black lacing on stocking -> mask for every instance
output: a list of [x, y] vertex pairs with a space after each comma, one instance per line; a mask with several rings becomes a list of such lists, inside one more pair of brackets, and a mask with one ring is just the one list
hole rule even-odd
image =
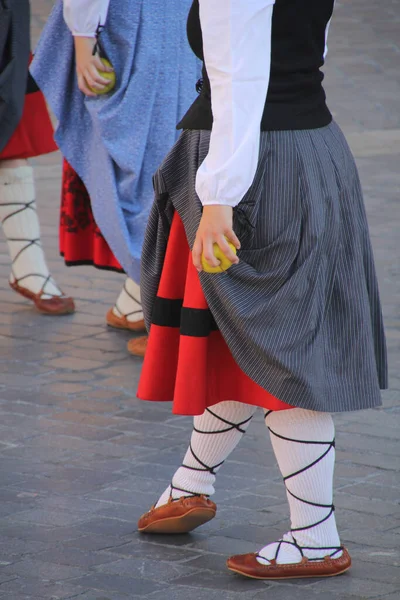
[[132, 301], [136, 302], [140, 307], [139, 309], [135, 310], [132, 311], [128, 313], [125, 313], [119, 308], [118, 303], [118, 299], [115, 305], [115, 307], [121, 315], [126, 318], [136, 314], [142, 313], [142, 305], [140, 301], [131, 294], [128, 290], [126, 286], [126, 280], [125, 280], [123, 288], [126, 293]]
[[[200, 434], [209, 435], [226, 433], [234, 429], [244, 434], [247, 430], [242, 427], [251, 421], [252, 416], [245, 420], [238, 423], [233, 423], [214, 413], [211, 409], [207, 408], [206, 411], [227, 426], [221, 430], [213, 431], [204, 431], [194, 427], [194, 431]], [[223, 461], [211, 467], [200, 460], [193, 450], [191, 443], [189, 447], [195, 460], [199, 463], [200, 467], [193, 467], [183, 464], [182, 467], [193, 471], [209, 472], [210, 474], [215, 475], [217, 469], [225, 462]], [[170, 501], [174, 501], [173, 495], [173, 491], [179, 491], [188, 494], [182, 497], [204, 496], [204, 494], [195, 493], [185, 489], [179, 488], [173, 485], [171, 480], [170, 489]], [[175, 499], [179, 501], [179, 498]]]
[[[333, 504], [326, 504], [316, 503], [298, 496], [291, 492], [288, 488], [286, 482], [290, 479], [295, 477], [316, 465], [335, 447], [335, 438], [331, 441], [320, 441], [300, 440], [286, 437], [275, 432], [267, 425], [269, 432], [276, 437], [283, 440], [295, 443], [328, 446], [328, 447], [318, 458], [308, 465], [291, 474], [284, 477], [283, 479], [287, 491], [292, 497], [301, 502], [308, 505], [327, 509], [327, 514], [321, 520], [306, 526], [291, 529], [290, 532], [293, 542], [281, 539], [278, 543], [274, 558], [276, 562], [282, 544], [287, 544], [296, 547], [303, 558], [304, 556], [303, 550], [313, 550], [317, 551], [321, 550], [328, 551], [328, 555], [332, 558], [337, 554], [343, 550], [343, 546], [327, 547], [308, 547], [299, 545], [293, 533], [307, 530], [317, 526], [328, 520], [334, 512], [335, 509]], [[274, 411], [269, 411], [264, 414], [265, 420]], [[322, 558], [308, 558], [309, 561], [320, 561]], [[258, 554], [256, 555], [263, 560], [269, 560]]]
[[[14, 281], [18, 286], [22, 281], [30, 277], [35, 277], [42, 278], [44, 282], [38, 294], [40, 298], [44, 294], [47, 283], [51, 281], [55, 287], [58, 287], [50, 274], [46, 275], [39, 273], [31, 272], [19, 278], [17, 276], [14, 269], [14, 265], [21, 255], [32, 247], [35, 246], [42, 248], [41, 242], [40, 238], [15, 238], [7, 237], [7, 242], [24, 242], [26, 243], [18, 252], [13, 259], [11, 265], [11, 270]], [[20, 208], [7, 215], [2, 221], [3, 226], [7, 220], [29, 209], [36, 213], [35, 200], [32, 200], [26, 203], [22, 202], [3, 203], [2, 206], [22, 206]], [[56, 297], [63, 297], [62, 293]]]

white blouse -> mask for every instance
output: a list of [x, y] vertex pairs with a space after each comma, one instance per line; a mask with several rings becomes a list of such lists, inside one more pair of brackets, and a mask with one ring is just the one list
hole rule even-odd
[[204, 56], [211, 87], [213, 122], [208, 155], [197, 172], [196, 191], [203, 205], [214, 204], [236, 206], [242, 199], [253, 182], [259, 156], [260, 126], [269, 84], [271, 57], [271, 31], [274, 0], [199, 0]]
[[[208, 155], [198, 170], [196, 180], [196, 191], [203, 205], [214, 204], [236, 206], [242, 199], [252, 184], [257, 166], [259, 152], [260, 126], [269, 84], [271, 57], [271, 35], [274, 0], [199, 0], [204, 56], [211, 87], [213, 124]], [[105, 23], [110, 0], [64, 0], [64, 18], [74, 36], [94, 36], [98, 25]]]
[[99, 24], [104, 25], [107, 17], [110, 0], [63, 0], [63, 8], [64, 20], [74, 36], [94, 37]]

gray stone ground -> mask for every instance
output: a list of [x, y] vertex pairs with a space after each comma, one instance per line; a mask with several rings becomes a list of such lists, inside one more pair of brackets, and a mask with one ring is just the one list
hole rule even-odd
[[[118, 293], [124, 277], [87, 268], [65, 269], [57, 251], [57, 226], [60, 180], [60, 157], [56, 155], [35, 161], [43, 236], [51, 268], [65, 289], [76, 297], [78, 311], [74, 316], [56, 319], [39, 316], [7, 287], [9, 264], [4, 242], [0, 248], [0, 361], [0, 450], [1, 454], [0, 597], [9, 600], [36, 600], [76, 598], [83, 600], [118, 600], [133, 598], [154, 600], [219, 599], [329, 600], [400, 599], [399, 429], [400, 419], [400, 212], [399, 203], [400, 181], [400, 0], [343, 0], [338, 4], [330, 38], [326, 85], [335, 116], [345, 130], [355, 152], [363, 183], [383, 300], [390, 357], [391, 391], [385, 392], [383, 409], [337, 416], [336, 506], [342, 539], [353, 554], [353, 570], [340, 578], [267, 583], [241, 579], [224, 570], [225, 557], [233, 553], [251, 551], [280, 535], [288, 526], [284, 492], [262, 421], [259, 417], [218, 478], [216, 500], [220, 508], [216, 519], [193, 535], [167, 538], [139, 536], [135, 530], [136, 519], [161, 493], [186, 447], [191, 420], [171, 416], [169, 406], [141, 403], [134, 398], [141, 362], [126, 355], [125, 344], [130, 335], [106, 330], [104, 315]], [[51, 0], [33, 0], [33, 31], [36, 38], [52, 4]]]

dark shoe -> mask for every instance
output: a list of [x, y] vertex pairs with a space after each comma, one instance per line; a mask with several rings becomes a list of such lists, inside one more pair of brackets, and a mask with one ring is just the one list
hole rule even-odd
[[109, 326], [118, 329], [122, 329], [131, 331], [136, 332], [146, 332], [145, 324], [143, 319], [135, 322], [129, 321], [126, 316], [119, 317], [113, 312], [113, 308], [110, 308], [107, 313], [106, 317], [106, 321]]
[[74, 313], [75, 311], [75, 306], [73, 298], [64, 295], [58, 296], [53, 296], [50, 298], [43, 298], [44, 293], [42, 289], [41, 293], [35, 294], [28, 289], [21, 286], [15, 281], [10, 283], [10, 287], [16, 292], [25, 298], [33, 301], [36, 308], [41, 313], [46, 315], [59, 316]]
[[275, 560], [271, 560], [271, 564], [265, 565], [258, 562], [256, 553], [232, 556], [227, 561], [227, 566], [229, 570], [247, 577], [258, 579], [281, 579], [329, 577], [339, 575], [343, 573], [349, 569], [351, 565], [351, 559], [347, 550], [343, 547], [341, 556], [338, 558], [325, 557], [322, 561], [310, 561], [304, 556], [300, 563], [286, 564], [277, 564]]
[[170, 534], [187, 533], [209, 521], [215, 516], [217, 508], [215, 503], [210, 500], [205, 496], [193, 496], [191, 497], [183, 497], [178, 500], [171, 500], [168, 503], [157, 508], [153, 508], [148, 512], [141, 516], [138, 522], [138, 529], [140, 532], [161, 534]]

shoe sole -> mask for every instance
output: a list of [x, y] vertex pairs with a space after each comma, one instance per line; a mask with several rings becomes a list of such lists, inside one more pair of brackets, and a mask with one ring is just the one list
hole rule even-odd
[[44, 310], [39, 308], [35, 305], [35, 307], [36, 311], [45, 316], [64, 316], [72, 314], [76, 313], [75, 312], [75, 308], [67, 309], [69, 310], [57, 311], [53, 312]]
[[313, 578], [320, 578], [331, 577], [341, 575], [350, 569], [351, 565], [341, 571], [333, 573], [328, 574], [324, 574], [320, 573], [318, 574], [300, 575], [302, 576], [297, 575], [293, 575], [282, 577], [257, 576], [248, 574], [243, 572], [239, 570], [234, 569], [228, 566], [227, 568], [231, 571], [247, 578], [255, 579], [260, 580], [280, 580], [293, 579], [308, 578], [306, 579]]
[[35, 308], [40, 314], [48, 316], [61, 316], [75, 313], [75, 307], [71, 307], [62, 311], [47, 311], [42, 309], [38, 307], [35, 301], [36, 297], [34, 293], [18, 286], [14, 286], [12, 282], [9, 282], [11, 289], [22, 297], [29, 300], [33, 302]]
[[137, 529], [142, 533], [167, 534], [176, 534], [187, 533], [213, 519], [217, 512], [211, 509], [194, 508], [183, 515], [176, 517], [165, 518], [151, 523], [145, 527]]
[[146, 331], [145, 327], [135, 328], [134, 326], [132, 327], [126, 326], [122, 324], [121, 324], [117, 321], [113, 321], [107, 317], [106, 318], [106, 322], [108, 326], [114, 329], [123, 330], [129, 331], [133, 333], [145, 333]]
[[108, 326], [114, 329], [123, 330], [128, 331], [134, 333], [139, 333], [143, 331], [143, 332], [146, 330], [142, 329], [133, 329], [127, 326], [121, 325], [116, 323], [112, 323], [107, 320], [106, 322]]

